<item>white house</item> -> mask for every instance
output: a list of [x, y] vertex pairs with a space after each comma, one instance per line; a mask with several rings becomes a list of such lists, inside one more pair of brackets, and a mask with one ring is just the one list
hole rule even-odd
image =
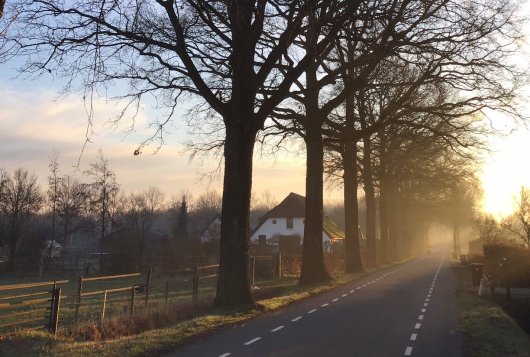
[[[291, 192], [282, 202], [260, 218], [260, 223], [251, 235], [250, 239], [252, 243], [274, 245], [280, 246], [280, 239], [287, 240], [293, 243], [297, 241], [299, 245], [303, 243], [305, 216], [305, 197]], [[324, 229], [322, 233], [325, 251], [330, 252], [333, 245], [342, 243], [344, 239], [344, 234], [329, 217], [324, 216]]]
[[221, 218], [221, 214], [216, 214], [212, 219], [207, 225], [200, 235], [200, 239], [201, 243], [210, 243], [214, 241], [219, 241], [220, 237]]

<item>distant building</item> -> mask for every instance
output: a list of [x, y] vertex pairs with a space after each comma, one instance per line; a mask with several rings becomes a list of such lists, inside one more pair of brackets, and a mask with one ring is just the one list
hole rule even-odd
[[[281, 251], [285, 249], [290, 251], [300, 247], [303, 242], [304, 235], [305, 215], [305, 197], [295, 193], [290, 193], [282, 202], [260, 218], [260, 223], [252, 233], [250, 238], [251, 242], [260, 246], [268, 245], [274, 246]], [[324, 251], [331, 252], [335, 250], [337, 246], [342, 245], [344, 240], [344, 234], [330, 218], [324, 215], [324, 228], [322, 234]]]
[[221, 226], [221, 214], [216, 214], [209, 222], [201, 233], [199, 237], [202, 244], [210, 243], [215, 242], [220, 240]]
[[63, 249], [62, 245], [56, 241], [46, 240], [44, 245], [43, 252], [42, 252], [44, 256], [48, 256], [51, 251], [51, 258], [57, 258], [61, 256]]

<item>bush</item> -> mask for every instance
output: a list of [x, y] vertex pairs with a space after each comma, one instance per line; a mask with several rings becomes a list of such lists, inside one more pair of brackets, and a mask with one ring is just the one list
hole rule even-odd
[[530, 249], [502, 244], [484, 244], [485, 266], [484, 264], [485, 273], [490, 276], [493, 280], [498, 281], [503, 285], [509, 287], [515, 287], [530, 288]]

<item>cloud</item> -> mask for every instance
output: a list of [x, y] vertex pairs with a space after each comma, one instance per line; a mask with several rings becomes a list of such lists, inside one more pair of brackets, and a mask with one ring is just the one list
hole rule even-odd
[[[217, 159], [206, 159], [190, 163], [180, 144], [184, 130], [178, 130], [165, 136], [165, 145], [153, 156], [156, 145], [144, 149], [142, 155], [134, 156], [133, 152], [142, 141], [154, 134], [148, 123], [156, 118], [156, 112], [149, 110], [144, 111], [136, 118], [135, 127], [127, 136], [124, 132], [132, 122], [125, 120], [115, 128], [108, 125], [108, 120], [119, 114], [119, 106], [100, 99], [93, 101], [95, 114], [93, 126], [94, 133], [83, 151], [87, 127], [87, 116], [83, 99], [73, 95], [55, 101], [57, 95], [54, 88], [46, 89], [42, 86], [22, 87], [19, 83], [3, 82], [0, 78], [0, 96], [2, 100], [0, 114], [0, 166], [10, 171], [18, 167], [23, 167], [36, 174], [44, 188], [48, 174], [49, 157], [54, 150], [58, 151], [61, 172], [82, 174], [96, 158], [98, 149], [102, 149], [104, 155], [110, 162], [124, 191], [138, 191], [156, 185], [170, 196], [186, 190], [195, 196], [209, 188], [222, 192], [222, 179], [210, 181], [201, 179], [201, 174], [214, 170], [218, 163]], [[305, 158], [285, 155], [274, 158], [256, 157], [253, 176], [253, 191], [259, 193], [268, 189], [279, 201], [291, 191], [305, 194]], [[183, 125], [181, 120], [176, 120], [178, 125]], [[80, 166], [76, 168], [79, 160]]]

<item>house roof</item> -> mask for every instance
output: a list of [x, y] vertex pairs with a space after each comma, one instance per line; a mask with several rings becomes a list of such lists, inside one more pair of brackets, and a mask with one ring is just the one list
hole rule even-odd
[[202, 230], [199, 236], [203, 236], [204, 235], [208, 232], [211, 227], [211, 226], [217, 219], [221, 220], [221, 213], [216, 213], [208, 222], [204, 228]]
[[345, 239], [345, 234], [337, 225], [331, 218], [324, 214], [323, 224], [324, 226], [323, 230], [330, 238], [331, 239], [338, 239], [340, 240]]
[[305, 197], [295, 193], [291, 192], [282, 202], [273, 208], [263, 216], [260, 219], [260, 225], [269, 218], [305, 218]]
[[[291, 192], [283, 201], [264, 215], [259, 219], [260, 223], [254, 230], [252, 233], [256, 232], [265, 221], [270, 218], [305, 218], [305, 197], [295, 193]], [[334, 221], [326, 215], [324, 214], [323, 222], [324, 228], [324, 232], [332, 239], [344, 239], [345, 237], [344, 232], [342, 232]]]

